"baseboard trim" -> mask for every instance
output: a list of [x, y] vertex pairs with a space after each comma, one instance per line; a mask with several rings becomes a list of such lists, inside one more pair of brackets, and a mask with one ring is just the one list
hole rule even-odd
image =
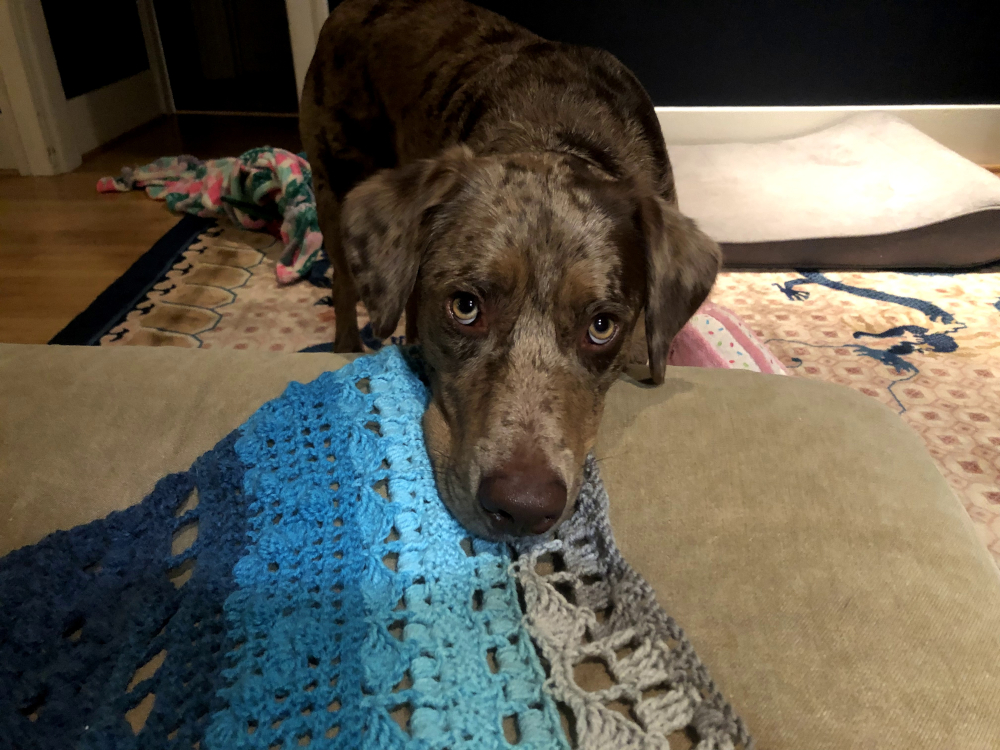
[[657, 107], [656, 111], [668, 145], [732, 142], [755, 142], [793, 137], [820, 130], [861, 112], [881, 111], [894, 114], [954, 151], [977, 164], [990, 165], [1000, 164], [1000, 104], [980, 105], [914, 105], [843, 107]]
[[185, 110], [176, 110], [175, 114], [180, 115], [195, 115], [220, 116], [271, 118], [298, 118], [298, 112], [286, 113], [247, 111], [231, 111], [225, 110], [221, 111], [209, 110]]

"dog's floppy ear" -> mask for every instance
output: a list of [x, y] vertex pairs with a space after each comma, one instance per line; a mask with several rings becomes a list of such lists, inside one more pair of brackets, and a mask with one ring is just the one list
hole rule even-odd
[[341, 219], [342, 247], [358, 293], [368, 311], [374, 335], [381, 339], [388, 337], [395, 329], [414, 287], [431, 223], [437, 207], [441, 206], [458, 184], [463, 166], [473, 156], [466, 146], [456, 146], [435, 158], [415, 161], [403, 167], [380, 171], [355, 187], [345, 198]]
[[647, 299], [645, 309], [645, 328], [650, 372], [654, 383], [663, 384], [669, 348], [674, 337], [698, 309], [708, 296], [721, 265], [721, 250], [714, 241], [698, 229], [697, 225], [658, 195], [642, 201], [641, 213], [646, 242]]

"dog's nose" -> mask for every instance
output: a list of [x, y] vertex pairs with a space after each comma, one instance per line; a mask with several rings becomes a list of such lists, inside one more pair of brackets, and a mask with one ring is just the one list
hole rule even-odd
[[567, 491], [564, 481], [548, 465], [542, 457], [519, 451], [501, 467], [481, 479], [477, 493], [480, 504], [492, 519], [497, 530], [506, 533], [523, 535], [544, 533], [550, 529], [560, 517], [566, 505]]

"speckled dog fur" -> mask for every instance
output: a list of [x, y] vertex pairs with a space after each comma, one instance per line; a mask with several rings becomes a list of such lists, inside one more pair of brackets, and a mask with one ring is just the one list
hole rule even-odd
[[[475, 496], [480, 478], [521, 450], [544, 456], [575, 499], [601, 415], [606, 392], [629, 357], [631, 336], [644, 330], [652, 379], [662, 383], [670, 341], [708, 294], [719, 267], [719, 248], [677, 211], [673, 179], [662, 135], [649, 98], [632, 74], [607, 52], [546, 41], [497, 15], [458, 0], [347, 0], [336, 8], [325, 25], [303, 91], [300, 116], [303, 141], [313, 167], [320, 220], [335, 273], [336, 351], [361, 350], [354, 309], [359, 296], [368, 308], [376, 336], [388, 336], [406, 309], [408, 333], [422, 342], [434, 396], [423, 423], [442, 498], [467, 529], [486, 536], [496, 536]], [[452, 298], [463, 292], [479, 301], [475, 326], [459, 326], [449, 313]], [[598, 314], [614, 319], [617, 333], [609, 343], [595, 345], [586, 332]]]

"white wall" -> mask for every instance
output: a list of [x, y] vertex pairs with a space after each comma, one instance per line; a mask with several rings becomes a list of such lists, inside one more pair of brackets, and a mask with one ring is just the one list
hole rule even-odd
[[67, 111], [76, 145], [82, 155], [111, 140], [155, 118], [166, 111], [158, 94], [153, 73], [147, 70], [133, 76], [68, 100]]

